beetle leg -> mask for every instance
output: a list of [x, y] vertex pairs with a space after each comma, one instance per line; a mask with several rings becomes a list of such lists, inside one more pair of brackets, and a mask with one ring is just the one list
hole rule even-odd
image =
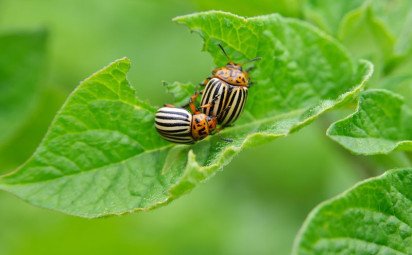
[[197, 108], [196, 107], [195, 103], [197, 98], [199, 95], [199, 91], [196, 91], [190, 98], [189, 104], [188, 105], [193, 114], [195, 114], [199, 112]]
[[168, 107], [175, 108], [177, 107], [171, 104], [164, 104], [164, 107]]
[[195, 92], [190, 98], [188, 103], [180, 107], [184, 108], [189, 107], [192, 112], [193, 113], [198, 112], [196, 107], [195, 104], [196, 100], [200, 93], [201, 95], [202, 91], [201, 92], [197, 91], [195, 91]]
[[200, 108], [209, 108], [213, 105], [210, 103], [200, 106]]
[[212, 100], [212, 101], [204, 105], [200, 106], [202, 108], [207, 108], [212, 107], [220, 96], [220, 94], [217, 94]]

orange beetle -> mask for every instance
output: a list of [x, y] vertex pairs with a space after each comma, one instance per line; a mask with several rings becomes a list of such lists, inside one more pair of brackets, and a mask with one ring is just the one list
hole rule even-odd
[[[219, 45], [222, 51], [229, 61], [226, 66], [217, 68], [212, 71], [212, 76], [207, 78], [201, 85], [206, 86], [202, 93], [201, 106], [202, 104], [202, 112], [209, 116], [218, 116], [218, 123], [223, 127], [232, 124], [239, 116], [243, 109], [247, 99], [248, 93], [248, 88], [250, 85], [250, 80], [248, 72], [249, 70], [244, 71], [242, 68], [242, 64], [238, 64], [231, 61], [229, 57], [221, 45]], [[261, 58], [255, 58], [247, 62], [259, 60]]]

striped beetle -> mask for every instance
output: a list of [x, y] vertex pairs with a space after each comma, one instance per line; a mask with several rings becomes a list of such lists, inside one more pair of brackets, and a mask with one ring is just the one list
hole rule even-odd
[[[183, 108], [178, 108], [171, 105], [166, 105], [158, 110], [155, 116], [155, 126], [160, 135], [167, 140], [176, 143], [182, 143], [186, 144], [201, 140], [205, 138], [215, 130], [217, 125], [217, 116], [209, 116], [201, 112], [195, 107], [194, 103], [198, 95], [196, 92], [191, 98], [189, 105], [191, 112]], [[213, 105], [214, 101], [212, 100], [211, 104]]]
[[[203, 105], [202, 110], [203, 113], [209, 116], [218, 116], [218, 122], [222, 127], [230, 125], [238, 118], [244, 107], [248, 94], [248, 88], [250, 84], [250, 81], [248, 73], [249, 70], [243, 71], [241, 64], [237, 64], [231, 61], [229, 57], [222, 46], [219, 43], [220, 48], [229, 61], [226, 66], [217, 68], [212, 71], [212, 76], [207, 78], [201, 85], [206, 86], [202, 93], [201, 105]], [[255, 58], [247, 62], [259, 60], [261, 58]], [[212, 106], [211, 102], [217, 98], [219, 98]]]

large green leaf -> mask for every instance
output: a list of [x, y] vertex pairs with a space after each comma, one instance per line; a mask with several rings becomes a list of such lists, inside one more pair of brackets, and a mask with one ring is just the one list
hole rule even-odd
[[403, 98], [396, 94], [385, 90], [367, 90], [361, 94], [358, 108], [356, 112], [352, 115], [331, 125], [327, 132], [327, 135], [346, 148], [354, 153], [368, 155], [389, 153], [396, 149], [408, 150], [412, 150], [412, 112], [410, 108], [404, 104]]
[[340, 254], [384, 254], [389, 255], [412, 254], [412, 169], [401, 169], [389, 171], [380, 177], [372, 178], [358, 184], [353, 188], [336, 197], [317, 206], [309, 215], [299, 233], [296, 240], [293, 254], [305, 255]]
[[[247, 19], [227, 13], [213, 11], [179, 17], [175, 20], [200, 33], [204, 39], [204, 48], [209, 51], [219, 66], [227, 61], [218, 48], [217, 43], [221, 43], [235, 61], [242, 61], [257, 56], [263, 57], [251, 75], [256, 85], [250, 89], [250, 95], [243, 115], [234, 126], [193, 145], [175, 145], [162, 140], [155, 130], [153, 123], [155, 109], [135, 98], [135, 92], [125, 78], [130, 65], [127, 59], [118, 60], [81, 83], [69, 98], [52, 123], [48, 133], [31, 159], [16, 171], [0, 179], [0, 188], [13, 193], [33, 204], [85, 217], [94, 217], [150, 209], [171, 201], [210, 177], [227, 164], [244, 148], [266, 142], [295, 131], [311, 122], [321, 114], [350, 99], [360, 91], [372, 72], [371, 64], [367, 62], [354, 63], [343, 48], [331, 38], [304, 22], [275, 15], [264, 16]], [[174, 90], [181, 100], [184, 91]], [[226, 142], [221, 136], [231, 138], [234, 142]]]
[[46, 36], [45, 32], [40, 32], [22, 33], [13, 33], [0, 35], [0, 131], [0, 147], [9, 140], [24, 124], [35, 106], [43, 84], [41, 83], [45, 60]]

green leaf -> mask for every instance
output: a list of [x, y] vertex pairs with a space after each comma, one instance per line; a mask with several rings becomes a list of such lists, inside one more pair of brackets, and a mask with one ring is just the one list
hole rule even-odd
[[374, 63], [375, 69], [375, 78], [378, 79], [381, 74], [385, 72], [384, 68], [391, 62], [394, 56], [394, 51], [395, 39], [392, 34], [390, 34], [384, 23], [376, 17], [371, 6], [369, 5], [365, 5], [348, 13], [341, 22], [341, 28], [340, 26], [338, 37], [343, 44], [357, 57], [367, 59]]
[[376, 87], [378, 88], [382, 88], [390, 90], [401, 95], [405, 98], [405, 103], [411, 107], [412, 107], [412, 76], [411, 72], [412, 68], [412, 52], [395, 62], [396, 67], [391, 70], [390, 74], [386, 76], [379, 80]]
[[412, 21], [412, 5], [411, 1], [405, 0], [392, 1], [388, 0], [375, 1], [367, 0], [325, 1], [321, 0], [307, 0], [304, 10], [306, 19], [320, 26], [330, 33], [337, 35], [339, 34], [339, 30], [343, 28], [342, 20], [343, 21], [347, 19], [347, 15], [352, 15], [352, 12], [356, 12], [362, 9], [366, 9], [371, 8], [371, 14], [389, 30], [392, 35], [399, 39], [398, 41], [401, 52], [406, 52], [406, 48], [410, 48], [410, 45], [404, 45], [405, 42], [411, 39], [410, 25]]
[[307, 0], [304, 9], [304, 14], [306, 19], [312, 22], [320, 27], [324, 30], [331, 34], [337, 35], [342, 21], [346, 14], [355, 9], [360, 7], [366, 1], [362, 0], [331, 1], [315, 0]]
[[407, 0], [402, 0], [396, 1], [387, 0], [383, 1], [371, 1], [371, 5], [378, 18], [389, 28], [391, 32], [397, 39], [395, 49], [396, 54], [404, 54], [411, 51], [412, 35], [411, 29], [412, 21], [412, 2]]
[[388, 76], [383, 79], [381, 79], [379, 83], [379, 87], [382, 88], [390, 90], [404, 97], [404, 102], [406, 106], [412, 107], [412, 74], [398, 74], [394, 75]]
[[304, 12], [306, 19], [316, 24], [330, 33], [336, 35], [356, 56], [371, 60], [378, 65], [377, 71], [389, 72], [397, 65], [401, 65], [402, 61], [398, 57], [406, 55], [412, 50], [412, 33], [410, 28], [412, 24], [412, 2], [408, 0], [390, 1], [392, 0], [370, 1], [359, 0], [337, 1], [331, 1], [309, 0], [305, 6]]
[[369, 179], [358, 184], [353, 188], [336, 197], [317, 206], [308, 216], [296, 239], [293, 254], [305, 255], [340, 254], [412, 254], [412, 192], [411, 188], [412, 182], [412, 169], [390, 170], [381, 176]]
[[[251, 88], [244, 113], [234, 126], [193, 145], [176, 145], [162, 140], [155, 130], [153, 122], [156, 109], [135, 98], [134, 91], [125, 78], [130, 65], [127, 59], [119, 60], [82, 82], [69, 98], [52, 123], [48, 133], [31, 159], [14, 172], [0, 179], [0, 188], [13, 193], [33, 204], [84, 217], [95, 217], [151, 209], [167, 203], [187, 192], [213, 175], [227, 164], [243, 149], [284, 136], [308, 124], [321, 114], [356, 96], [372, 73], [372, 65], [364, 61], [356, 64], [336, 41], [304, 22], [275, 15], [264, 16], [246, 19], [232, 14], [212, 11], [179, 17], [175, 20], [200, 33], [206, 42], [204, 48], [210, 52], [219, 66], [227, 61], [217, 47], [220, 42], [235, 61], [243, 61], [256, 56], [263, 57], [251, 75], [256, 85]], [[175, 89], [175, 93], [190, 93], [183, 89]], [[227, 143], [222, 137], [231, 138], [233, 142]]]
[[369, 155], [390, 153], [396, 149], [405, 150], [412, 150], [412, 129], [410, 124], [412, 120], [412, 112], [410, 108], [404, 105], [403, 98], [396, 94], [385, 90], [367, 90], [361, 94], [357, 111], [352, 115], [331, 125], [327, 131], [328, 136], [349, 150], [357, 154]]
[[24, 125], [25, 121], [30, 115], [36, 104], [42, 88], [42, 78], [45, 61], [46, 36], [45, 32], [39, 32], [25, 33], [17, 33], [0, 35], [0, 131], [0, 147], [14, 136], [17, 131]]
[[[344, 45], [357, 57], [365, 58], [373, 62], [375, 67], [375, 74], [370, 83], [374, 88], [387, 89], [402, 94], [406, 100], [407, 105], [412, 97], [412, 80], [410, 74], [412, 59], [410, 48], [412, 41], [410, 26], [412, 19], [412, 2], [403, 0], [397, 1], [360, 1], [356, 0], [342, 1], [322, 1], [310, 0], [308, 3], [309, 19], [318, 24], [315, 19], [311, 19], [314, 13], [322, 17], [324, 16], [330, 18], [326, 23], [331, 26], [330, 31], [338, 36]], [[341, 134], [331, 136], [336, 140], [354, 153], [367, 155], [383, 153], [388, 153], [397, 148], [406, 140], [411, 139], [402, 131], [396, 136], [385, 137], [385, 133], [379, 138], [373, 132], [370, 136], [365, 132], [359, 135], [360, 129], [353, 127], [349, 130], [341, 131]], [[376, 125], [372, 122], [367, 124], [367, 119], [362, 120], [363, 128]], [[368, 111], [373, 115], [372, 110]], [[407, 147], [400, 146], [407, 150]]]
[[[161, 195], [156, 194], [175, 173], [171, 169], [177, 165], [172, 163], [169, 167], [163, 166], [164, 160], [170, 146], [159, 137], [153, 127], [153, 114], [155, 109], [137, 101], [133, 90], [126, 80], [126, 73], [129, 69], [129, 60], [121, 59], [82, 82], [67, 100], [57, 115], [44, 139], [32, 157], [16, 171], [0, 179], [2, 189], [9, 191], [36, 205], [87, 217], [99, 216], [111, 213], [122, 213], [152, 203]], [[156, 176], [161, 173], [160, 163], [165, 170], [164, 177]]]

